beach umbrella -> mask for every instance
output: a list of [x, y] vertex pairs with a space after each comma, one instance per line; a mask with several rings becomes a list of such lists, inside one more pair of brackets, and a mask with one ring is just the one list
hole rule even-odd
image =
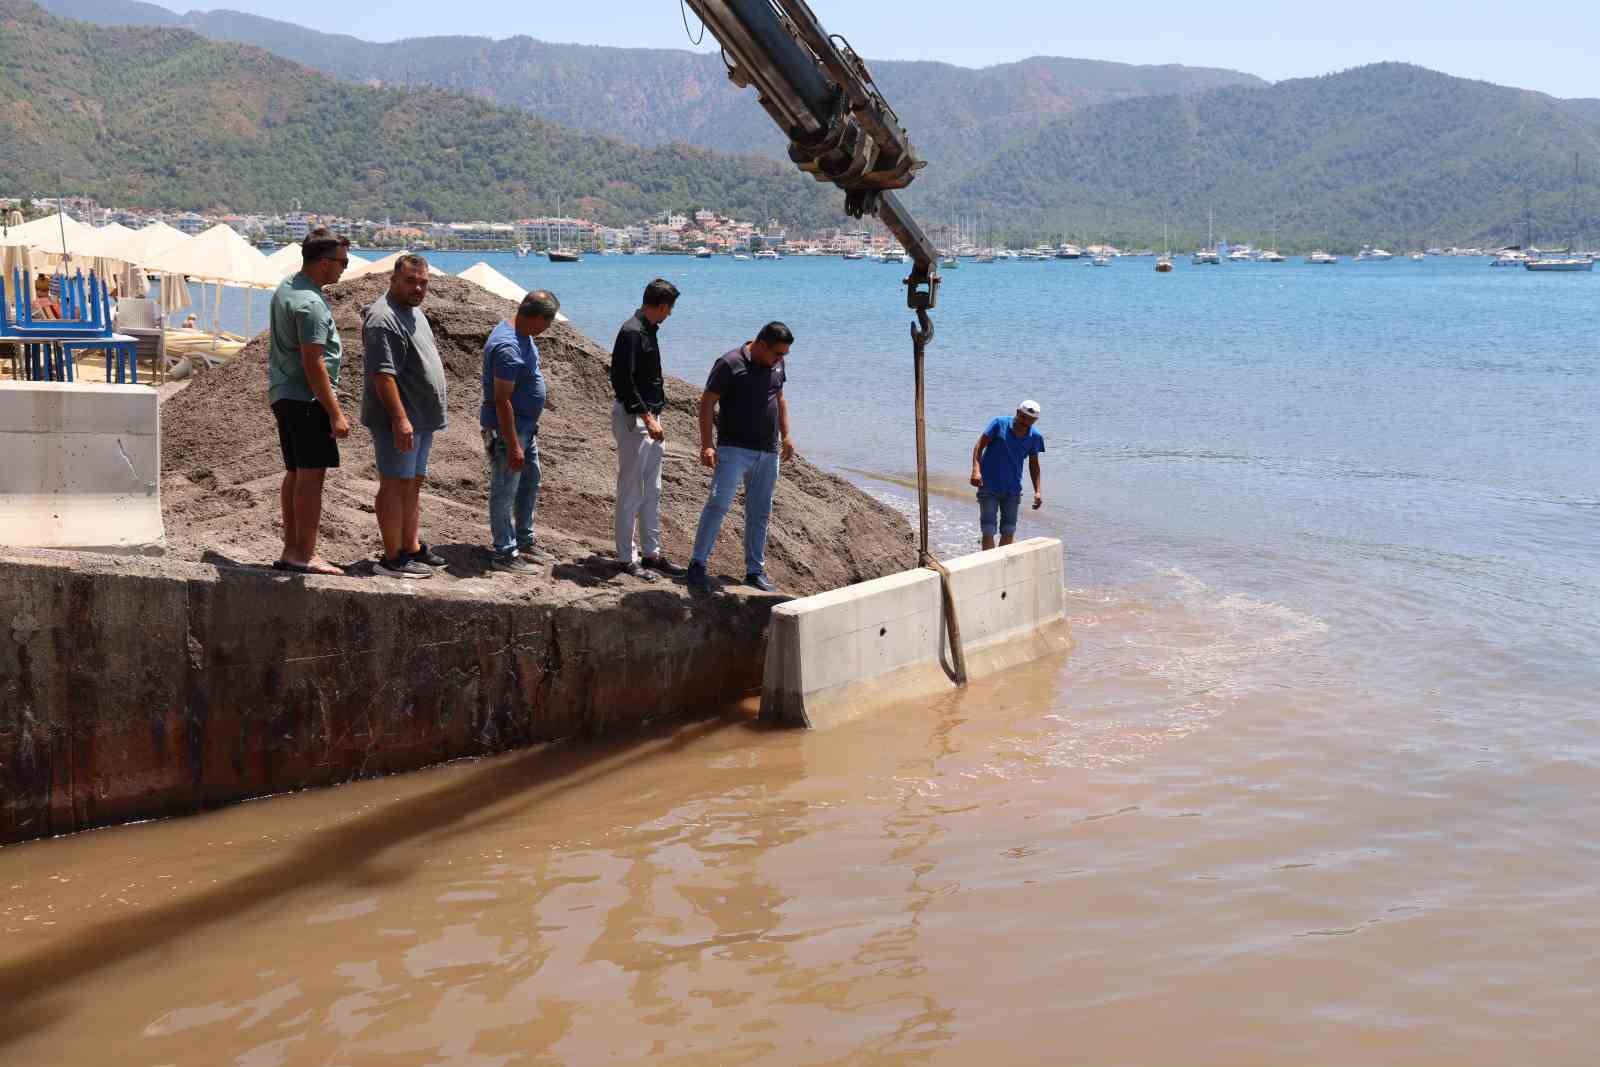
[[474, 283], [493, 294], [514, 302], [520, 302], [529, 290], [515, 283], [484, 261], [480, 261], [460, 273], [458, 277]]
[[[529, 290], [510, 279], [484, 261], [479, 261], [456, 276], [475, 284], [495, 295], [516, 303], [520, 302]], [[570, 321], [564, 314], [558, 311], [554, 321], [565, 323]]]
[[[345, 271], [341, 280], [348, 281], [374, 274], [389, 274], [393, 272], [395, 264], [402, 256], [409, 254], [405, 249], [378, 260], [358, 267], [353, 266]], [[429, 274], [435, 276], [445, 276], [444, 272], [429, 264]]]
[[225, 224], [219, 224], [186, 241], [151, 256], [143, 265], [148, 269], [159, 272], [183, 274], [197, 281], [251, 288], [275, 288], [279, 280], [268, 267], [266, 257], [241, 236]]
[[0, 278], [3, 278], [5, 301], [11, 308], [11, 314], [16, 315], [19, 307], [14, 285], [15, 271], [19, 270], [30, 273], [33, 269], [32, 249], [25, 245], [0, 245]]
[[87, 267], [94, 258], [122, 259], [119, 241], [63, 214], [59, 214], [8, 228], [0, 239], [0, 244], [28, 246], [42, 255], [71, 262], [76, 261]]
[[163, 320], [191, 305], [192, 299], [185, 278], [178, 274], [165, 273], [159, 275], [160, 287], [159, 307], [163, 314]]
[[120, 241], [123, 257], [143, 268], [148, 268], [148, 264], [156, 255], [190, 240], [190, 236], [175, 228], [158, 220], [122, 237]]
[[[143, 266], [160, 272], [183, 275], [200, 282], [213, 284], [212, 319], [213, 351], [220, 326], [221, 289], [225, 285], [245, 288], [247, 292], [257, 289], [275, 289], [280, 280], [267, 264], [267, 257], [226, 224], [218, 224], [192, 238], [155, 255]], [[246, 322], [248, 333], [249, 307], [247, 302]]]
[[[283, 279], [299, 271], [302, 265], [302, 250], [300, 244], [294, 243], [283, 247], [267, 257], [268, 264]], [[369, 265], [371, 261], [354, 254], [349, 254], [349, 264], [343, 277], [349, 277], [352, 270]]]

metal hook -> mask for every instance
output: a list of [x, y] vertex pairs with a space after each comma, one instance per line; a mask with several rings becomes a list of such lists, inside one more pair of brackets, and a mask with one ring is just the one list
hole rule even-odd
[[934, 324], [924, 308], [917, 308], [915, 313], [919, 324], [914, 324], [910, 327], [912, 343], [920, 348], [932, 342], [934, 335]]

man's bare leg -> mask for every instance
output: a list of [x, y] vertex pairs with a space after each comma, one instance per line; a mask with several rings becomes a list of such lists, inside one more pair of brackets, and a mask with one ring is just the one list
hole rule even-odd
[[284, 561], [295, 562], [292, 558], [298, 540], [294, 501], [295, 495], [296, 471], [286, 471], [281, 487], [280, 494], [283, 523], [284, 546], [279, 558]]
[[406, 487], [411, 480], [380, 477], [375, 509], [383, 545], [384, 559], [394, 560], [406, 548], [404, 531], [406, 516]]
[[421, 551], [420, 532], [420, 494], [423, 478], [418, 477], [405, 480], [402, 484], [404, 495], [403, 525], [401, 531], [401, 544], [407, 552], [415, 553]]
[[298, 566], [308, 566], [320, 573], [343, 573], [326, 561], [316, 558], [316, 542], [319, 532], [325, 469], [302, 469], [295, 473], [293, 501], [296, 536], [291, 555], [286, 552], [285, 561]]

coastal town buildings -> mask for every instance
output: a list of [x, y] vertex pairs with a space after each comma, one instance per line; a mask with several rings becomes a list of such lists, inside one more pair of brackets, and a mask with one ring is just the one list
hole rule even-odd
[[646, 249], [685, 253], [700, 248], [729, 253], [752, 253], [765, 250], [842, 252], [870, 247], [874, 242], [867, 227], [795, 236], [774, 217], [761, 222], [742, 220], [704, 206], [691, 212], [667, 211], [621, 226], [607, 226], [588, 219], [557, 214], [506, 220], [443, 221], [427, 219], [366, 219], [294, 209], [269, 213], [153, 211], [102, 205], [87, 197], [16, 199], [10, 203], [32, 218], [60, 210], [95, 226], [113, 222], [135, 229], [157, 219], [191, 235], [223, 222], [256, 244], [276, 247], [300, 241], [312, 227], [326, 226], [362, 246], [451, 250], [494, 250], [568, 248], [590, 251]]

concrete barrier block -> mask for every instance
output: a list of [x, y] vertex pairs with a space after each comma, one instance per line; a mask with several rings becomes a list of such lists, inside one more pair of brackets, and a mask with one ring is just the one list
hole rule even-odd
[[[806, 727], [830, 726], [881, 704], [919, 698], [952, 687], [939, 575], [921, 568], [779, 605], [771, 613], [761, 713], [770, 720]], [[948, 561], [969, 677], [977, 677], [1072, 646], [1065, 615], [1064, 564], [1060, 540], [1038, 538]]]
[[19, 547], [136, 551], [160, 544], [164, 534], [160, 505], [159, 412], [155, 391], [138, 387], [80, 383], [0, 382], [0, 455], [7, 457], [0, 467], [0, 536], [6, 544]]

